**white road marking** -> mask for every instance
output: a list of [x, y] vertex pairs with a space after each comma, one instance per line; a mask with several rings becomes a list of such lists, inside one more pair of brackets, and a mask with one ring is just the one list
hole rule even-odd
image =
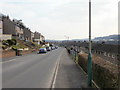
[[59, 64], [59, 62], [57, 62], [57, 66], [55, 71], [54, 80], [53, 78], [52, 88], [55, 88], [55, 84], [57, 76]]
[[51, 88], [52, 89], [56, 88], [55, 87], [56, 80], [58, 71], [60, 60], [61, 56], [63, 51], [62, 51], [58, 59], [58, 61], [56, 65], [54, 74], [52, 83]]
[[7, 61], [1, 62], [0, 63], [5, 63], [15, 61], [17, 59], [12, 59]]

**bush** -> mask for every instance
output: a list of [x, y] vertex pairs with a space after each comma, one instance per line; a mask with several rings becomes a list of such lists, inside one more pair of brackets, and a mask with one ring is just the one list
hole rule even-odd
[[13, 44], [12, 49], [16, 50], [14, 49], [22, 49], [27, 48], [27, 47], [21, 44], [17, 44], [19, 45], [14, 45]]
[[0, 46], [2, 49], [6, 49], [8, 47], [5, 45], [0, 45]]
[[39, 45], [33, 42], [30, 42], [35, 46], [37, 46], [37, 48], [41, 48], [41, 45]]
[[14, 45], [14, 41], [10, 40], [7, 40], [9, 45], [10, 46]]
[[2, 41], [3, 45], [12, 46], [12, 45], [16, 45], [17, 41], [14, 39], [7, 39], [9, 40], [4, 40]]
[[11, 49], [15, 49], [13, 50], [18, 49], [19, 49], [19, 47], [15, 45], [11, 47], [13, 48]]
[[11, 39], [14, 45], [18, 44], [17, 43], [16, 39]]
[[9, 45], [9, 44], [7, 40], [3, 40], [2, 43], [4, 45], [10, 46]]

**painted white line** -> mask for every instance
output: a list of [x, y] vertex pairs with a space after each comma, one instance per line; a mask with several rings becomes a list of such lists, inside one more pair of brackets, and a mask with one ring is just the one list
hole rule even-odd
[[57, 66], [55, 71], [54, 80], [53, 78], [52, 88], [55, 88], [55, 86], [57, 75], [59, 66], [59, 62], [58, 61]]
[[52, 89], [56, 88], [55, 87], [56, 80], [58, 71], [60, 60], [61, 56], [63, 51], [62, 51], [59, 57], [56, 65], [54, 74], [52, 83], [51, 88]]
[[6, 61], [0, 63], [5, 63], [15, 61], [17, 59], [13, 59]]

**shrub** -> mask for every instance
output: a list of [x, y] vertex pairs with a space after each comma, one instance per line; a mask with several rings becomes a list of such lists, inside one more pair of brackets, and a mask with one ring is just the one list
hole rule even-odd
[[9, 39], [8, 41], [7, 39], [7, 41], [9, 45], [10, 46], [14, 45], [14, 42], [13, 41]]
[[13, 45], [16, 45], [17, 43], [16, 39], [11, 39], [13, 43]]
[[0, 48], [5, 49], [8, 47], [5, 45], [0, 45]]
[[17, 41], [14, 39], [7, 39], [9, 40], [4, 40], [2, 41], [3, 45], [12, 46], [12, 45], [16, 45]]
[[4, 45], [10, 46], [9, 45], [9, 44], [7, 40], [3, 40], [2, 43]]
[[11, 47], [13, 48], [11, 49], [19, 49], [19, 47], [15, 45]]
[[41, 48], [41, 45], [39, 45], [33, 42], [30, 42], [35, 46], [37, 46], [37, 48]]
[[[99, 58], [93, 55], [93, 56], [92, 62], [93, 61], [92, 65], [93, 63], [92, 68], [93, 66], [92, 71], [93, 75], [93, 79], [97, 84], [100, 88], [117, 88], [118, 86], [118, 73], [117, 66], [115, 66], [115, 65], [108, 62], [104, 62], [106, 61], [101, 58]], [[88, 62], [87, 58], [87, 54], [80, 54], [79, 56], [79, 60], [78, 64], [83, 68], [86, 73], [87, 71], [87, 60]]]
[[14, 45], [13, 44], [12, 49], [22, 49], [27, 48], [27, 47], [21, 44], [17, 44], [19, 45]]

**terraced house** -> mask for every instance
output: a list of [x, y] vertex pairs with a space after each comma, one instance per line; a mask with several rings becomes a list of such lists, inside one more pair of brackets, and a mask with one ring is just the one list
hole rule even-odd
[[23, 27], [24, 39], [26, 41], [31, 41], [31, 33], [30, 29], [25, 27], [24, 29]]
[[[0, 41], [10, 39], [12, 39], [12, 36], [8, 30], [8, 34], [6, 31], [7, 28], [4, 27], [7, 21], [8, 23], [9, 21], [8, 17], [9, 18], [8, 16], [4, 16], [3, 14], [0, 14]], [[9, 28], [9, 23], [8, 26]], [[5, 32], [4, 30], [5, 28]], [[11, 29], [11, 28], [10, 27], [10, 29]]]
[[13, 21], [15, 25], [16, 37], [17, 39], [21, 40], [30, 41], [31, 39], [31, 32], [29, 28], [27, 28], [21, 21], [23, 20], [19, 20], [15, 19]]
[[13, 22], [15, 25], [16, 37], [16, 38], [20, 40], [24, 40], [23, 25], [22, 21], [21, 23], [20, 20], [18, 20], [14, 19]]
[[36, 32], [33, 33], [30, 29], [26, 27], [22, 21], [22, 20], [13, 19], [12, 21], [9, 17], [10, 16], [6, 16], [2, 14], [0, 14], [0, 40], [15, 39], [27, 41], [32, 41], [36, 43], [37, 44], [43, 44], [45, 41], [45, 37], [42, 35], [40, 34], [42, 33]]
[[34, 40], [33, 40], [36, 44], [40, 45], [38, 44], [43, 44], [45, 42], [45, 38], [42, 34], [41, 36], [41, 33], [40, 33], [36, 31], [35, 33], [34, 31]]

